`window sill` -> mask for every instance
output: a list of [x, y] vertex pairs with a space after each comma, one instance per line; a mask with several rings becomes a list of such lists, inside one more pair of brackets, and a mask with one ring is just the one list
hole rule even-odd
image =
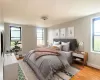
[[100, 54], [100, 52], [92, 51], [91, 52], [93, 53]]

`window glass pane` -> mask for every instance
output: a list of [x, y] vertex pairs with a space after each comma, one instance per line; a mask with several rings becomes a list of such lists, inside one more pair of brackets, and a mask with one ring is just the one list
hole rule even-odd
[[43, 40], [37, 40], [37, 45], [44, 45]]
[[[11, 47], [12, 49], [15, 45], [15, 41], [11, 41]], [[22, 47], [21, 41], [18, 42], [21, 43], [16, 46], [19, 46], [21, 49]]]
[[11, 38], [12, 41], [20, 41], [20, 37], [18, 38]]
[[41, 28], [37, 28], [37, 34], [38, 32], [42, 33], [43, 31], [43, 29]]
[[94, 51], [100, 51], [100, 36], [94, 36]]
[[100, 32], [95, 32], [94, 35], [100, 36]]
[[20, 31], [11, 31], [11, 37], [20, 37]]
[[43, 33], [37, 33], [37, 37], [42, 37], [43, 35]]
[[20, 28], [18, 27], [11, 27], [11, 30], [20, 30]]
[[40, 37], [37, 37], [37, 40], [42, 40], [44, 38]]
[[94, 20], [94, 31], [95, 35], [98, 34], [100, 34], [100, 20], [96, 20], [95, 22]]
[[44, 35], [43, 37], [44, 33], [44, 29], [42, 28], [37, 28], [37, 45], [44, 45]]
[[[21, 39], [21, 27], [10, 27], [11, 30], [10, 34], [11, 32], [10, 40], [11, 38], [11, 43], [10, 41], [11, 45], [11, 47], [12, 49], [15, 45], [14, 46], [15, 41], [17, 41], [22, 42], [20, 41]], [[21, 46], [19, 47], [22, 48], [22, 44], [18, 44], [17, 46]]]
[[15, 45], [15, 42], [13, 41], [11, 41], [11, 47], [12, 49]]

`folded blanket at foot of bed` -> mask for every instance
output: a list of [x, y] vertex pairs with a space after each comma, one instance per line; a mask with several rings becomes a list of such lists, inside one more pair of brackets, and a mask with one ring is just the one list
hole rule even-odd
[[53, 50], [50, 48], [38, 48], [34, 50], [35, 56], [36, 60], [37, 59], [43, 56], [48, 55], [60, 55], [58, 51], [57, 50]]
[[69, 66], [70, 66], [67, 60], [65, 55], [63, 55], [65, 54], [61, 52], [63, 51], [59, 51], [59, 54], [61, 55], [46, 55], [41, 57], [36, 60], [36, 56], [35, 58], [36, 55], [34, 51], [31, 51], [30, 53], [25, 56], [24, 61], [26, 61], [36, 74], [39, 80], [53, 80], [53, 77], [54, 73], [55, 73], [60, 70], [67, 68]]

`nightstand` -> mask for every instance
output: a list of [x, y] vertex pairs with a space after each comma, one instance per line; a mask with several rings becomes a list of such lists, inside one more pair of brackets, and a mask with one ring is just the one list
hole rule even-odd
[[74, 52], [72, 54], [72, 59], [73, 63], [78, 62], [78, 63], [82, 63], [83, 65], [87, 65], [88, 55], [88, 53], [86, 52], [76, 52], [78, 53]]

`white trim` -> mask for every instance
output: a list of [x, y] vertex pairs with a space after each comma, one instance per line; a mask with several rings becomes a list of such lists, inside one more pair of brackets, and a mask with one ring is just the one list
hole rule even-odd
[[100, 54], [100, 52], [92, 51], [90, 52], [93, 53]]
[[100, 16], [96, 17], [91, 18], [91, 33], [90, 40], [91, 38], [90, 43], [90, 47], [91, 47], [90, 51], [93, 53], [95, 53], [100, 54], [100, 52], [96, 51], [94, 51], [92, 47], [93, 47], [93, 42], [92, 44], [93, 38], [92, 40], [93, 36], [92, 37], [93, 29], [93, 19], [98, 18], [100, 17]]
[[93, 47], [92, 41], [92, 37], [93, 25], [92, 23], [94, 18], [91, 18], [91, 33], [90, 40], [91, 38], [90, 43], [90, 47], [91, 49], [90, 50], [92, 51], [92, 45]]
[[97, 69], [100, 69], [100, 66], [90, 63], [87, 63], [87, 65], [93, 67]]

